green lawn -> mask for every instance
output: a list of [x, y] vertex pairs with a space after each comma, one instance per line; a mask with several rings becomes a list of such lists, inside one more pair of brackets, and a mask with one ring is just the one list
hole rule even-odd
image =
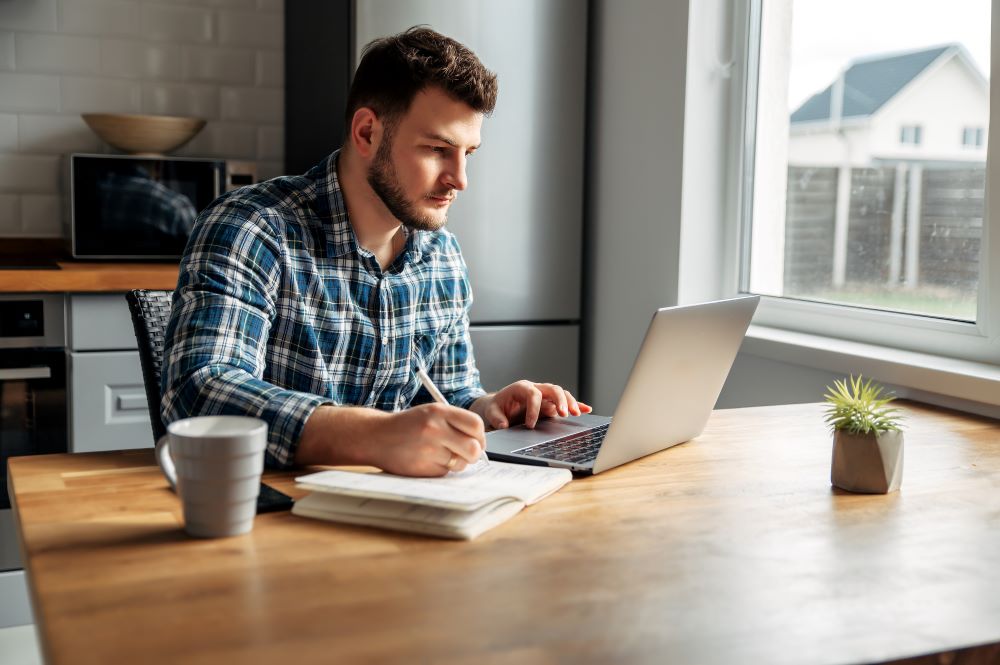
[[975, 293], [953, 291], [936, 287], [891, 290], [869, 286], [848, 286], [838, 289], [828, 289], [800, 293], [786, 292], [784, 296], [840, 304], [856, 305], [865, 307], [970, 321], [974, 321], [976, 317], [977, 297]]

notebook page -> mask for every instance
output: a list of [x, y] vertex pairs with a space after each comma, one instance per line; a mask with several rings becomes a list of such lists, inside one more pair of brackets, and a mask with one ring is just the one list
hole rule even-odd
[[350, 496], [378, 498], [463, 510], [470, 510], [502, 497], [517, 498], [528, 505], [556, 490], [572, 478], [569, 470], [495, 462], [476, 470], [450, 474], [436, 478], [412, 478], [383, 473], [363, 473], [344, 471], [323, 471], [295, 479], [306, 489], [329, 492]]

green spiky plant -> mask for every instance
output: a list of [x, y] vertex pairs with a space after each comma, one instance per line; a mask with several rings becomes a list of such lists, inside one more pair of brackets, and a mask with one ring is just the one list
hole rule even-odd
[[860, 374], [856, 378], [852, 375], [848, 380], [835, 380], [833, 389], [827, 385], [825, 420], [835, 431], [844, 431], [853, 435], [879, 433], [901, 429], [902, 416], [900, 409], [888, 405], [896, 398], [892, 396], [882, 396], [884, 388], [869, 379], [865, 381]]

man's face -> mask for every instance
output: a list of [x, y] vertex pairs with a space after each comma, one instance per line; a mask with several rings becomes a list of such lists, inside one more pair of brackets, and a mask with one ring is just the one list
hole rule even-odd
[[467, 186], [466, 169], [467, 158], [480, 146], [480, 132], [483, 116], [464, 103], [453, 99], [435, 86], [418, 92], [407, 113], [391, 127], [386, 127], [377, 151], [368, 171], [368, 183], [390, 212], [405, 226], [418, 230], [437, 230], [447, 222], [447, 213], [457, 194]]

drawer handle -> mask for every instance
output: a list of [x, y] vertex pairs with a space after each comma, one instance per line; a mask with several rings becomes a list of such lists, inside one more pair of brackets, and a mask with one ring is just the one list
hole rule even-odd
[[8, 368], [0, 369], [0, 381], [8, 381], [30, 379], [47, 379], [52, 377], [52, 371], [50, 367], [27, 367], [23, 368]]
[[148, 409], [145, 395], [127, 394], [117, 396], [117, 411], [144, 411]]

